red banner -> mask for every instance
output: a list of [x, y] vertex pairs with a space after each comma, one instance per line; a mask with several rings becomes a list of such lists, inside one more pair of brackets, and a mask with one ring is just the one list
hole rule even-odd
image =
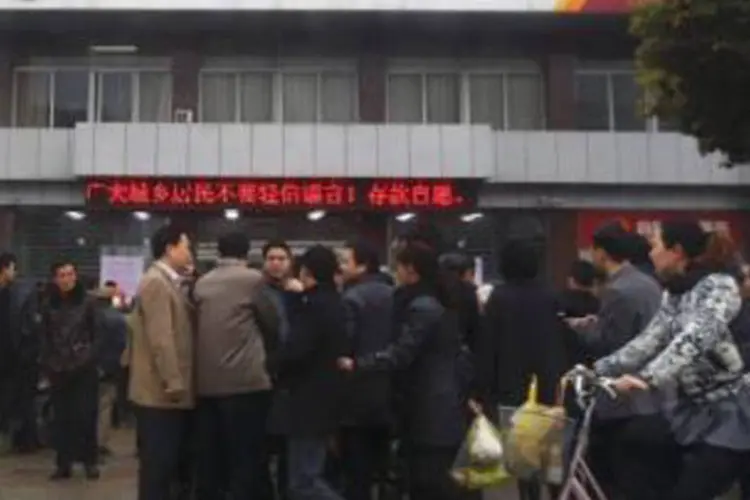
[[663, 221], [673, 219], [693, 219], [698, 220], [706, 231], [728, 231], [738, 244], [743, 241], [743, 228], [750, 220], [749, 213], [740, 211], [590, 211], [580, 211], [578, 215], [577, 230], [577, 247], [582, 249], [591, 247], [593, 233], [603, 224], [613, 221], [620, 221], [626, 229], [638, 232], [647, 236], [651, 234]]
[[445, 210], [469, 208], [476, 204], [476, 183], [457, 180], [400, 179], [365, 180], [351, 179], [223, 179], [149, 179], [107, 178], [87, 180], [84, 195], [87, 204], [94, 207], [137, 209], [199, 209], [203, 208], [274, 209], [344, 209], [364, 208], [378, 210]]

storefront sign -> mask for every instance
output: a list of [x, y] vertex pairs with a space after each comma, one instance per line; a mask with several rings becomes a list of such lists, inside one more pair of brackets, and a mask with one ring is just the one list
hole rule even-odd
[[199, 179], [133, 179], [108, 178], [86, 180], [85, 197], [87, 205], [94, 207], [173, 210], [177, 209], [226, 208], [277, 210], [288, 209], [315, 209], [342, 210], [360, 208], [379, 210], [445, 210], [469, 208], [476, 204], [476, 182], [459, 180], [399, 179], [369, 180], [349, 179]]
[[578, 247], [582, 249], [590, 247], [594, 232], [603, 224], [613, 221], [618, 221], [628, 230], [637, 232], [648, 237], [661, 227], [661, 222], [672, 219], [688, 219], [697, 220], [706, 231], [717, 231], [729, 233], [735, 241], [739, 243], [743, 241], [742, 227], [744, 222], [748, 220], [748, 213], [737, 211], [647, 211], [639, 212], [595, 211], [580, 211], [578, 217], [578, 233], [577, 237]]

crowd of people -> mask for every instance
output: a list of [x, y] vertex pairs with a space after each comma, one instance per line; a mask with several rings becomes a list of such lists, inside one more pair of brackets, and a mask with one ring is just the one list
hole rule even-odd
[[[53, 425], [51, 443], [56, 452], [55, 481], [71, 477], [74, 463], [83, 463], [87, 478], [97, 479], [111, 422], [123, 421], [131, 405], [137, 426], [138, 499], [370, 500], [393, 491], [415, 500], [470, 500], [478, 497], [454, 484], [449, 472], [477, 406], [492, 418], [497, 407], [523, 405], [531, 379], [536, 377], [540, 403], [559, 404], [559, 379], [575, 365], [584, 364], [613, 379], [620, 398], [600, 402], [592, 431], [589, 462], [612, 500], [712, 500], [750, 472], [750, 379], [745, 368], [750, 356], [750, 279], [727, 235], [705, 233], [696, 221], [666, 221], [650, 241], [613, 222], [600, 227], [593, 236], [592, 261], [573, 262], [565, 290], [555, 290], [539, 277], [541, 256], [529, 240], [509, 240], [500, 252], [500, 280], [479, 291], [474, 283], [473, 259], [445, 248], [437, 232], [423, 226], [399, 238], [394, 245], [394, 273], [383, 272], [378, 250], [365, 241], [351, 241], [338, 250], [315, 245], [297, 257], [283, 240], [264, 244], [261, 270], [249, 265], [249, 237], [233, 231], [219, 237], [217, 266], [201, 276], [195, 271], [188, 232], [173, 224], [159, 228], [150, 240], [153, 257], [132, 303], [121, 298], [115, 283], [86, 288], [71, 261], [56, 262], [45, 290], [27, 289], [15, 279], [15, 259], [9, 254], [0, 255], [0, 432], [10, 436], [19, 452], [39, 446], [36, 405], [38, 380], [48, 381]], [[542, 485], [525, 481], [518, 486], [523, 500], [541, 499]]]

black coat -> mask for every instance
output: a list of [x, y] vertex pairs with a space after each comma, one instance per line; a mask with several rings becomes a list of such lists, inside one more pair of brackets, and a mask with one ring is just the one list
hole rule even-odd
[[495, 287], [485, 307], [484, 325], [476, 354], [481, 387], [487, 401], [491, 405], [519, 406], [526, 400], [527, 390], [533, 376], [537, 376], [539, 401], [546, 404], [555, 403], [559, 381], [567, 366], [562, 323], [558, 316], [559, 308], [554, 292], [537, 283], [515, 284], [507, 283]]
[[[582, 318], [591, 315], [596, 315], [600, 308], [600, 300], [590, 292], [583, 290], [567, 290], [560, 295], [559, 310], [559, 316], [562, 318]], [[571, 367], [577, 364], [590, 364], [597, 359], [592, 353], [588, 351], [585, 344], [581, 341], [578, 333], [565, 325], [563, 330], [566, 349], [567, 361]]]
[[282, 344], [268, 364], [277, 379], [270, 425], [271, 432], [294, 437], [322, 437], [336, 430], [340, 421], [342, 406], [343, 375], [337, 367], [337, 360], [348, 353], [345, 325], [345, 311], [340, 295], [332, 284], [319, 286], [311, 290], [293, 297], [288, 304], [288, 311], [290, 326], [289, 338]]
[[394, 306], [395, 339], [386, 349], [358, 358], [356, 364], [358, 370], [367, 371], [387, 370], [397, 372], [397, 389], [401, 398], [400, 411], [401, 434], [411, 443], [417, 445], [453, 447], [459, 445], [464, 436], [464, 415], [459, 386], [457, 361], [460, 350], [461, 337], [458, 316], [455, 311], [445, 309], [431, 291], [414, 286], [399, 289]]
[[[393, 287], [384, 282], [378, 275], [370, 275], [362, 278], [359, 282], [348, 287], [344, 293], [343, 298], [347, 314], [347, 329], [352, 355], [356, 358], [383, 350], [389, 345], [393, 337], [392, 321], [393, 307]], [[357, 372], [347, 379], [346, 386], [346, 396], [347, 406], [344, 423], [352, 426], [385, 425], [392, 423], [391, 406], [391, 375], [386, 372]]]

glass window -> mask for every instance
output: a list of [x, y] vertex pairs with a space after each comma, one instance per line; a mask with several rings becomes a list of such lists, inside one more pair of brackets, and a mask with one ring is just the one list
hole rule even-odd
[[171, 108], [172, 82], [170, 73], [166, 72], [140, 72], [139, 77], [139, 122], [167, 122], [171, 121]]
[[423, 123], [422, 90], [422, 75], [415, 74], [413, 75], [390, 75], [388, 79], [388, 121], [396, 123]]
[[358, 95], [358, 85], [356, 77], [350, 74], [324, 73], [321, 76], [320, 104], [321, 102], [321, 119], [323, 122], [338, 123], [347, 123], [356, 121], [356, 115]]
[[129, 72], [108, 72], [99, 74], [97, 80], [97, 90], [96, 105], [98, 121], [105, 122], [129, 122], [132, 120], [133, 90], [133, 73]]
[[242, 122], [258, 123], [261, 122], [269, 122], [273, 120], [273, 76], [269, 73], [247, 73], [240, 76], [240, 97], [241, 101], [240, 118]]
[[201, 121], [216, 123], [237, 121], [237, 91], [236, 87], [237, 75], [233, 73], [206, 73], [201, 76]]
[[426, 80], [426, 93], [427, 117], [426, 121], [429, 123], [460, 123], [460, 80], [458, 75], [450, 74], [442, 74], [440, 75], [427, 75]]
[[621, 131], [645, 131], [645, 120], [640, 109], [641, 91], [635, 79], [635, 75], [631, 73], [616, 74], [612, 74], [611, 78], [614, 120], [614, 129]]
[[313, 74], [283, 74], [283, 121], [293, 123], [314, 123], [318, 121], [317, 110], [317, 75]]
[[578, 127], [583, 130], [610, 130], [610, 109], [608, 83], [608, 79], [606, 74], [578, 74], [576, 77], [576, 108]]
[[89, 86], [89, 79], [90, 75], [88, 71], [62, 70], [54, 72], [54, 102], [53, 127], [73, 128], [77, 122], [84, 122], [88, 120]]
[[505, 129], [504, 92], [504, 81], [502, 75], [473, 75], [469, 77], [470, 93], [470, 122], [476, 124], [489, 124], [496, 129]]
[[508, 106], [508, 121], [507, 128], [514, 130], [536, 130], [542, 128], [543, 122], [542, 89], [541, 76], [536, 74], [509, 74], [507, 78]]
[[16, 74], [16, 109], [15, 124], [19, 127], [48, 127], [50, 124], [50, 96], [51, 74], [48, 72], [24, 71]]

